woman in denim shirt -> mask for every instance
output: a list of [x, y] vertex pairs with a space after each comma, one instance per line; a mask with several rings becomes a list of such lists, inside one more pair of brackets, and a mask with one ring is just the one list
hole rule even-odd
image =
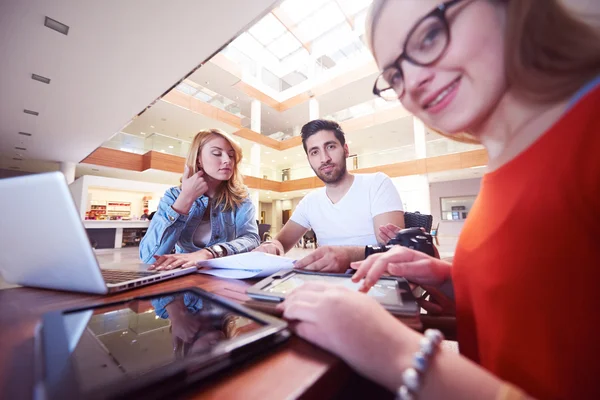
[[[165, 270], [180, 267], [190, 267], [203, 260], [250, 251], [259, 245], [258, 229], [255, 217], [255, 209], [242, 182], [238, 167], [242, 157], [242, 150], [226, 133], [217, 129], [202, 130], [194, 137], [186, 162], [181, 186], [172, 188], [166, 191], [159, 204], [158, 208], [140, 245], [140, 257], [143, 262], [154, 265], [149, 269]], [[170, 254], [174, 248], [177, 254]]]

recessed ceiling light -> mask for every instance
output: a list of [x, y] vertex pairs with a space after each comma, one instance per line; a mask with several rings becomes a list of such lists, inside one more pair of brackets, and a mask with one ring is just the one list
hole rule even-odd
[[272, 160], [272, 162], [275, 162], [275, 160]]
[[41, 83], [50, 84], [51, 80], [50, 79], [40, 75], [34, 74], [32, 74], [31, 77], [34, 80], [41, 82]]
[[209, 83], [209, 81], [205, 81], [205, 84], [208, 85]]
[[143, 132], [140, 132], [141, 135], [145, 135], [147, 133]]
[[346, 143], [351, 144], [352, 144], [352, 141], [349, 141]]
[[155, 128], [155, 126], [151, 125], [150, 124], [150, 128]]
[[69, 28], [70, 27], [60, 22], [46, 16], [44, 25], [49, 28], [54, 30], [62, 34], [67, 35], [68, 35]]
[[284, 157], [284, 160], [287, 160], [287, 157]]
[[159, 151], [164, 153], [165, 151], [166, 150], [162, 149]]
[[307, 192], [302, 192], [302, 194], [307, 194]]
[[26, 151], [27, 149], [23, 147], [15, 147], [16, 150]]
[[270, 151], [266, 151], [265, 154], [267, 154], [267, 155], [271, 153]]
[[36, 116], [40, 115], [39, 114], [39, 112], [26, 109], [24, 109], [24, 113]]
[[266, 198], [270, 199], [272, 197], [269, 196]]
[[171, 149], [175, 147], [171, 145], [167, 146]]
[[22, 132], [18, 132], [19, 135], [27, 136], [29, 137], [33, 135], [30, 133]]

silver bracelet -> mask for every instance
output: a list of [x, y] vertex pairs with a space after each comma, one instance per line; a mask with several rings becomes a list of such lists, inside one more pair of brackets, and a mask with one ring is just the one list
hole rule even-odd
[[418, 397], [423, 384], [424, 377], [430, 365], [433, 358], [438, 351], [441, 343], [444, 339], [442, 332], [435, 329], [429, 329], [425, 331], [424, 336], [420, 342], [420, 350], [413, 355], [413, 360], [412, 367], [407, 368], [402, 374], [402, 379], [403, 383], [397, 391], [396, 396], [396, 400], [416, 400]]

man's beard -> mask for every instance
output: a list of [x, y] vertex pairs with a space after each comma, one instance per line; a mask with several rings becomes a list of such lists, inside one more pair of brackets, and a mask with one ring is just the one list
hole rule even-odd
[[[335, 164], [330, 174], [326, 174], [320, 171], [325, 166], [321, 166], [317, 169], [313, 168], [313, 170], [320, 180], [327, 184], [334, 184], [339, 182], [345, 175], [347, 171], [346, 163], [344, 158], [340, 164]], [[332, 164], [325, 164], [328, 165], [334, 165]]]

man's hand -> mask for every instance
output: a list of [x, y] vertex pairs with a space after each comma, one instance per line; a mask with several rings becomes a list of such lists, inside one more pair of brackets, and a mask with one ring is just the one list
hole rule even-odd
[[185, 268], [195, 266], [198, 262], [214, 258], [208, 250], [203, 249], [199, 251], [191, 253], [167, 254], [169, 255], [153, 256], [157, 259], [154, 264], [147, 269], [150, 270], [155, 270], [159, 271], [166, 270], [170, 270], [176, 268]]
[[386, 244], [391, 240], [395, 238], [397, 234], [401, 229], [401, 228], [393, 224], [389, 223], [388, 224], [380, 226], [379, 229], [379, 236], [383, 242], [381, 243]]
[[343, 273], [350, 267], [350, 263], [353, 261], [351, 255], [349, 254], [352, 248], [348, 247], [348, 248], [336, 246], [324, 246], [317, 249], [309, 255], [300, 260], [295, 263], [294, 268], [312, 271], [330, 272]]
[[253, 250], [252, 251], [262, 252], [275, 255], [281, 255], [285, 254], [284, 248], [280, 242], [276, 240], [265, 242]]

